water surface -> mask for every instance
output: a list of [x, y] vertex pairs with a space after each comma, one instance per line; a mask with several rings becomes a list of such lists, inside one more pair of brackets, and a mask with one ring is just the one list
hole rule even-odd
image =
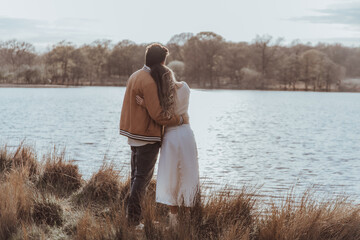
[[[283, 196], [295, 185], [295, 192], [301, 192], [310, 187], [315, 187], [319, 192], [329, 195], [345, 193], [356, 200], [360, 198], [360, 93], [337, 93], [219, 90], [192, 90], [189, 111], [192, 126], [198, 145], [200, 173], [202, 181], [205, 185], [217, 188], [226, 184], [235, 189], [240, 189], [243, 185], [262, 186], [260, 192], [267, 196]], [[120, 87], [83, 87], [81, 88], [0, 88], [0, 143], [12, 147], [18, 145], [24, 138], [28, 144], [34, 145], [39, 154], [49, 152], [55, 144], [59, 148], [66, 147], [68, 157], [75, 160], [86, 179], [101, 166], [103, 160], [112, 162], [125, 173], [129, 172], [130, 149], [127, 144], [126, 138], [118, 135], [118, 128], [120, 112], [125, 89]]]

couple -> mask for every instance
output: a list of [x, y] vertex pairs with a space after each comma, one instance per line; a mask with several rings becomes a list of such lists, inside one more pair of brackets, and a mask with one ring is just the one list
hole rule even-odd
[[199, 188], [199, 171], [195, 138], [189, 124], [188, 110], [190, 90], [189, 86], [184, 82], [177, 82], [171, 69], [165, 66], [166, 57], [169, 53], [168, 49], [160, 44], [151, 44], [146, 49], [144, 67], [132, 74], [128, 80], [121, 113], [120, 124], [120, 134], [128, 137], [128, 143], [131, 147], [131, 185], [127, 208], [129, 225], [143, 227], [140, 222], [141, 214], [141, 200], [152, 177], [159, 150], [161, 146], [157, 177], [156, 194], [156, 201], [169, 206], [170, 211], [169, 216], [170, 224], [176, 225], [178, 208], [181, 204], [188, 208], [194, 206], [195, 198]]

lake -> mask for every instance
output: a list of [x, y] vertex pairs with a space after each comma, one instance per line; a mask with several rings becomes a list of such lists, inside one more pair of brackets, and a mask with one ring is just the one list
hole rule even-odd
[[[296, 193], [301, 193], [311, 187], [323, 195], [345, 194], [358, 201], [360, 196], [360, 93], [289, 92], [271, 91], [212, 90], [192, 90], [189, 110], [191, 126], [194, 132], [198, 146], [201, 181], [205, 185], [218, 189], [226, 185], [233, 189], [239, 189], [243, 186], [261, 186], [259, 193], [265, 196], [278, 197], [285, 196], [293, 186]], [[10, 148], [15, 147], [24, 139], [26, 143], [35, 147], [39, 155], [51, 151], [55, 145], [60, 149], [66, 147], [67, 158], [75, 160], [85, 178], [89, 178], [102, 165], [103, 161], [110, 161], [125, 174], [129, 173], [130, 150], [126, 138], [118, 134], [119, 118], [125, 87], [80, 87], [78, 88], [0, 88], [0, 144], [7, 144]]]

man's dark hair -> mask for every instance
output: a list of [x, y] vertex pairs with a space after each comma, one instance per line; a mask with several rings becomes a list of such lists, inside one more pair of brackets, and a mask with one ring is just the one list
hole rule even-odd
[[148, 46], [147, 46], [145, 54], [145, 62], [146, 66], [150, 67], [150, 68], [155, 65], [164, 62], [169, 53], [169, 50], [164, 46], [158, 43], [155, 43]]

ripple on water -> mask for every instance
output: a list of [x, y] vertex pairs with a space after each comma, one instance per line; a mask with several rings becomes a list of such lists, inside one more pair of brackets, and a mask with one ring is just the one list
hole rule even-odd
[[[360, 116], [360, 95], [343, 93], [273, 92], [247, 91], [203, 91], [193, 90], [189, 110], [191, 125], [197, 140], [201, 181], [210, 186], [219, 187], [226, 183], [236, 189], [244, 185], [263, 185], [260, 194], [273, 197], [285, 195], [296, 183], [296, 191], [300, 193], [315, 183], [322, 183], [315, 188], [324, 193], [342, 194], [344, 190], [360, 199], [360, 175], [357, 171], [360, 167], [360, 125], [356, 124]], [[75, 159], [82, 174], [87, 178], [99, 169], [106, 154], [106, 160], [129, 172], [130, 151], [126, 138], [118, 136], [118, 124], [124, 89], [112, 87], [107, 88], [85, 87], [69, 89], [26, 89], [16, 88], [0, 89], [0, 143], [7, 143], [9, 148], [16, 148], [18, 143], [24, 139], [35, 146], [39, 153], [50, 152], [54, 144], [61, 148], [66, 146], [68, 156]]]

